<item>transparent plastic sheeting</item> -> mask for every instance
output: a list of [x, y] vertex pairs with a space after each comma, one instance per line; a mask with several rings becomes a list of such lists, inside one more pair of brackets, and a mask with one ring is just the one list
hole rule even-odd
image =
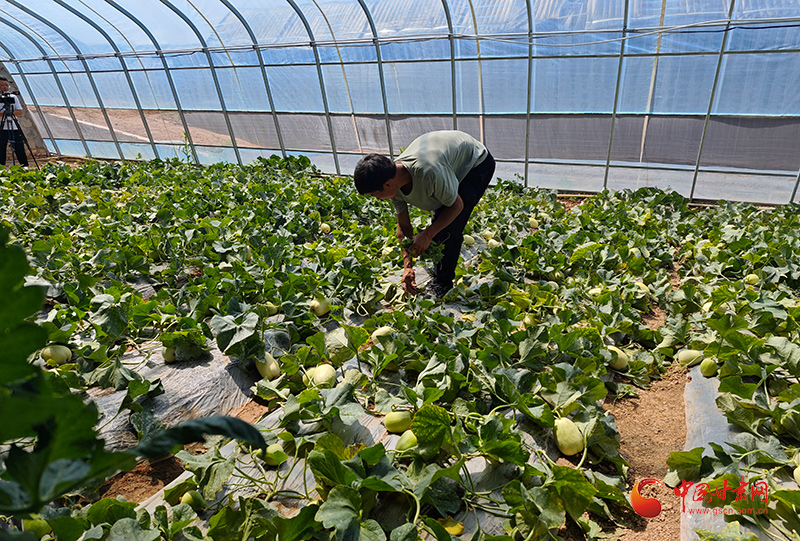
[[[800, 173], [800, 92], [800, 4], [783, 0], [542, 0], [137, 0], [0, 0], [0, 60], [11, 75], [47, 148], [58, 154], [111, 158], [187, 158], [203, 164], [226, 160], [247, 164], [260, 156], [306, 154], [325, 172], [349, 174], [356, 159], [371, 150], [394, 156], [417, 136], [433, 129], [461, 129], [484, 141], [504, 168], [526, 184], [587, 191], [642, 184], [672, 187], [693, 198], [727, 198], [777, 204], [795, 200]], [[711, 187], [703, 175], [721, 176]]]

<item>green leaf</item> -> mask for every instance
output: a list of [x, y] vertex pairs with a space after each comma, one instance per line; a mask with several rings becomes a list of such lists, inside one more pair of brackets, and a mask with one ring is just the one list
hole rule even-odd
[[418, 445], [422, 448], [437, 450], [444, 446], [453, 447], [453, 441], [449, 415], [445, 409], [441, 407], [429, 404], [424, 406], [418, 410], [414, 417], [411, 428], [418, 441]]
[[51, 518], [46, 519], [52, 529], [54, 534], [59, 541], [77, 541], [91, 525], [86, 518], [81, 517], [63, 516]]
[[132, 453], [151, 458], [158, 458], [166, 454], [177, 445], [183, 445], [204, 440], [205, 435], [221, 435], [263, 448], [267, 447], [260, 431], [251, 425], [237, 418], [228, 416], [213, 416], [207, 418], [192, 420], [162, 431], [131, 449]]
[[192, 455], [182, 450], [176, 455], [184, 464], [185, 469], [194, 473], [197, 483], [201, 488], [203, 497], [208, 501], [212, 501], [217, 492], [222, 489], [224, 483], [234, 470], [236, 456], [226, 458], [220, 454], [218, 447], [214, 447], [202, 455]]
[[336, 538], [340, 540], [345, 539], [345, 534], [354, 524], [358, 525], [362, 501], [359, 493], [355, 489], [345, 486], [336, 486], [330, 492], [327, 499], [320, 507], [315, 516], [315, 520], [321, 522], [325, 528], [336, 528]]
[[587, 479], [581, 470], [557, 465], [552, 468], [553, 476], [553, 480], [549, 482], [563, 500], [566, 510], [573, 519], [577, 520], [585, 511], [598, 491]]
[[411, 523], [406, 523], [393, 529], [390, 534], [390, 541], [417, 541], [419, 535], [416, 526]]
[[160, 538], [160, 530], [147, 530], [143, 529], [137, 520], [132, 518], [123, 518], [113, 524], [108, 534], [107, 541], [154, 541]]
[[113, 498], [105, 498], [93, 504], [89, 509], [86, 515], [92, 525], [99, 525], [104, 523], [113, 524], [124, 518], [136, 519], [135, 507], [138, 505], [134, 502], [121, 501]]
[[701, 539], [712, 541], [758, 541], [758, 536], [750, 533], [741, 534], [738, 523], [732, 523], [727, 526], [724, 531], [720, 533], [709, 530], [701, 529], [697, 528], [694, 530]]
[[696, 447], [689, 451], [681, 451], [671, 452], [666, 462], [668, 467], [672, 470], [676, 472], [680, 480], [692, 481], [700, 478], [702, 463], [703, 447]]

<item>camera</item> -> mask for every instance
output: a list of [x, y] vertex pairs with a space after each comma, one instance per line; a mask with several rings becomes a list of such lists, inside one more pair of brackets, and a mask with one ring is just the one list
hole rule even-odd
[[14, 94], [10, 93], [3, 93], [1, 94], [0, 95], [0, 103], [4, 106], [13, 106], [15, 102]]

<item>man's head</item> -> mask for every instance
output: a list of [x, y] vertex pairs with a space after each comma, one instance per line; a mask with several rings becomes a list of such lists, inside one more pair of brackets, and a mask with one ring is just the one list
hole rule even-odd
[[8, 92], [10, 88], [10, 85], [8, 80], [2, 77], [0, 77], [0, 92]]
[[383, 192], [387, 188], [386, 184], [396, 176], [397, 171], [397, 167], [395, 163], [387, 157], [382, 155], [373, 153], [366, 156], [358, 162], [355, 168], [354, 175], [354, 180], [357, 191], [361, 194], [371, 194], [381, 198], [379, 194]]

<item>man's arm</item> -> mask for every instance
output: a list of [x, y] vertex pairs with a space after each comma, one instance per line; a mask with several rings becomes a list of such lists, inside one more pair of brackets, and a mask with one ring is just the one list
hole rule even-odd
[[[403, 273], [402, 283], [404, 291], [411, 294], [416, 294], [416, 290], [415, 273], [413, 267], [413, 261], [411, 255], [405, 250], [401, 248], [402, 252], [404, 272]], [[413, 238], [413, 227], [411, 223], [408, 210], [407, 209], [397, 215], [398, 224], [397, 225], [397, 238], [401, 241], [405, 238]]]
[[444, 209], [430, 226], [415, 236], [412, 244], [410, 250], [413, 255], [418, 256], [425, 252], [431, 244], [432, 240], [436, 235], [453, 222], [463, 209], [463, 201], [458, 194], [455, 201], [451, 206]]

